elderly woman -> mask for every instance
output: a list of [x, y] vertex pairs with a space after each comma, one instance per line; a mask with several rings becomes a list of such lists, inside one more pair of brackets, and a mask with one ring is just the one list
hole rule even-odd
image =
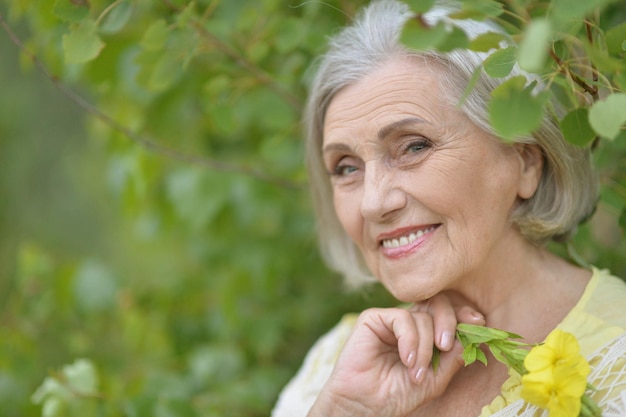
[[[543, 412], [521, 399], [521, 376], [488, 356], [489, 364], [463, 367], [462, 349], [454, 334], [458, 322], [483, 324], [521, 334], [530, 343], [539, 343], [556, 328], [573, 333], [591, 366], [590, 382], [598, 388], [592, 396], [609, 416], [612, 410], [626, 410], [626, 285], [606, 271], [576, 267], [546, 250], [543, 244], [550, 239], [566, 239], [592, 210], [597, 199], [597, 186], [588, 151], [566, 144], [554, 120], [547, 118], [533, 135], [508, 144], [500, 140], [489, 125], [486, 110], [489, 94], [499, 81], [483, 76], [461, 106], [457, 106], [474, 71], [485, 56], [465, 49], [446, 53], [410, 51], [398, 43], [400, 32], [411, 14], [406, 5], [393, 1], [378, 1], [366, 8], [352, 25], [332, 39], [329, 51], [323, 58], [312, 87], [308, 109], [308, 161], [318, 212], [322, 244], [330, 265], [353, 281], [374, 277], [400, 301], [413, 305], [409, 308], [367, 310], [358, 316], [348, 316], [314, 346], [297, 376], [285, 388], [274, 411], [273, 417], [318, 416], [536, 416]], [[484, 23], [455, 22], [472, 37], [494, 28]], [[431, 365], [434, 345], [442, 352], [437, 370]], [[440, 11], [426, 16], [432, 21], [448, 18]]]

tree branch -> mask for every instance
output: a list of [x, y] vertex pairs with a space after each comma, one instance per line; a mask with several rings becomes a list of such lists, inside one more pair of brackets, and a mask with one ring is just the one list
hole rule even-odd
[[259, 67], [255, 65], [247, 59], [235, 49], [221, 40], [203, 27], [201, 23], [193, 20], [192, 25], [196, 31], [219, 51], [233, 60], [239, 66], [253, 75], [258, 81], [267, 86], [296, 110], [300, 110], [302, 106], [301, 100], [296, 96], [277, 83], [273, 78]]
[[[599, 94], [597, 85], [598, 79], [598, 72], [596, 67], [594, 63], [590, 60], [591, 69], [592, 73], [592, 77], [594, 84], [594, 93], [592, 94], [594, 102], [599, 101]], [[588, 40], [591, 46], [593, 44], [593, 29], [590, 21], [585, 18], [585, 27]]]
[[[300, 98], [286, 89], [261, 68], [249, 60], [234, 48], [223, 41], [206, 29], [203, 25], [203, 20], [209, 17], [217, 6], [217, 2], [207, 7], [200, 21], [196, 19], [191, 21], [192, 26], [199, 34], [219, 51], [234, 61], [239, 66], [254, 76], [258, 81], [267, 86], [296, 110], [300, 110], [303, 104]], [[173, 4], [171, 0], [165, 0], [166, 5], [173, 11], [180, 12], [181, 8], [177, 5]]]
[[191, 154], [187, 154], [160, 144], [144, 136], [138, 134], [115, 120], [62, 83], [58, 77], [50, 73], [41, 60], [33, 53], [28, 50], [20, 39], [6, 22], [1, 12], [0, 15], [0, 25], [12, 41], [26, 57], [28, 57], [38, 70], [60, 90], [68, 99], [115, 131], [127, 137], [150, 152], [182, 162], [188, 163], [218, 171], [243, 174], [280, 187], [291, 189], [299, 189], [301, 185], [289, 180], [272, 176], [261, 170], [228, 162], [211, 159]]
[[557, 64], [561, 73], [572, 78], [573, 81], [586, 92], [594, 97], [594, 101], [598, 93], [598, 89], [594, 86], [590, 86], [585, 80], [576, 74], [569, 70], [569, 68], [556, 54], [553, 49], [550, 49], [550, 55]]

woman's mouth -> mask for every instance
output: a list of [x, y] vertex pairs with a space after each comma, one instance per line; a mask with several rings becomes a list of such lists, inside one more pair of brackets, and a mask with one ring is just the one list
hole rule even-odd
[[433, 232], [439, 225], [433, 225], [426, 228], [417, 230], [400, 236], [384, 239], [381, 242], [384, 254], [391, 257], [396, 257], [405, 255], [418, 246], [424, 241], [425, 236]]

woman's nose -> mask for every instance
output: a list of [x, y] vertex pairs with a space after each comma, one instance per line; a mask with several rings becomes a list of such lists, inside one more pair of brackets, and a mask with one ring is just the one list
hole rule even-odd
[[361, 215], [370, 220], [378, 221], [386, 219], [406, 206], [407, 200], [406, 195], [398, 182], [399, 178], [390, 168], [382, 166], [381, 161], [370, 161], [365, 164], [365, 168], [361, 206]]

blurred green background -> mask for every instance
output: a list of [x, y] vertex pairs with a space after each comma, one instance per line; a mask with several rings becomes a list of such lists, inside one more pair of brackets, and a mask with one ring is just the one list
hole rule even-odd
[[[348, 294], [339, 276], [326, 270], [319, 257], [303, 162], [300, 115], [313, 58], [323, 50], [325, 37], [337, 30], [363, 1], [289, 2], [274, 0], [246, 1], [0, 1], [0, 12], [11, 29], [43, 63], [52, 76], [45, 76], [10, 38], [6, 30], [0, 30], [0, 416], [40, 416], [42, 408], [30, 399], [46, 377], [72, 385], [74, 377], [64, 366], [84, 357], [90, 361], [99, 380], [87, 396], [49, 385], [47, 394], [60, 400], [43, 409], [48, 416], [267, 416], [281, 388], [296, 370], [309, 346], [345, 313], [395, 303], [377, 287]], [[625, 245], [619, 221], [626, 202], [625, 139], [602, 145], [596, 154], [603, 171], [603, 200], [594, 219], [581, 230], [573, 247], [584, 259], [626, 277]], [[73, 93], [85, 98], [94, 108], [71, 101]], [[92, 39], [94, 23], [104, 48]], [[84, 43], [70, 47], [73, 33]], [[97, 112], [109, 115], [116, 123], [104, 121]], [[54, 86], [57, 79], [70, 95]], [[554, 249], [566, 255], [565, 246]]]
[[[304, 97], [303, 72], [328, 31], [346, 21], [342, 13], [322, 7], [283, 8], [280, 2], [225, 2], [211, 16], [226, 47], [240, 50], [248, 41], [249, 32], [258, 32], [257, 57], [241, 56], [250, 63], [243, 67], [236, 58], [200, 46], [193, 57], [182, 57], [189, 34], [183, 25], [168, 28], [170, 38], [147, 52], [139, 44], [154, 20], [175, 19], [181, 10], [161, 2], [136, 2], [124, 30], [109, 34], [101, 57], [93, 63], [64, 66], [62, 40], [66, 23], [54, 14], [54, 2], [17, 2], [0, 5], [0, 11], [13, 30], [66, 86], [141, 136], [192, 156], [241, 166], [224, 171], [155, 152], [112, 129], [84, 108], [75, 104], [27, 59], [3, 29], [0, 38], [0, 416], [39, 416], [43, 410], [29, 398], [48, 375], [62, 378], [61, 368], [79, 358], [87, 358], [95, 365], [99, 379], [98, 398], [72, 398], [57, 415], [267, 416], [281, 387], [296, 370], [309, 346], [347, 311], [361, 310], [367, 303], [387, 299], [375, 291], [346, 295], [340, 277], [326, 270], [319, 258], [303, 165], [298, 109], [273, 91], [279, 88], [299, 103]], [[271, 44], [284, 17], [299, 39], [283, 36], [280, 56]], [[298, 27], [300, 17], [331, 13], [320, 28]], [[137, 71], [151, 72], [160, 58], [171, 67], [159, 75], [140, 75]], [[282, 185], [245, 173], [249, 168], [269, 175]], [[258, 19], [258, 13], [273, 8], [281, 11], [277, 16]], [[180, 60], [190, 59], [183, 70]]]

